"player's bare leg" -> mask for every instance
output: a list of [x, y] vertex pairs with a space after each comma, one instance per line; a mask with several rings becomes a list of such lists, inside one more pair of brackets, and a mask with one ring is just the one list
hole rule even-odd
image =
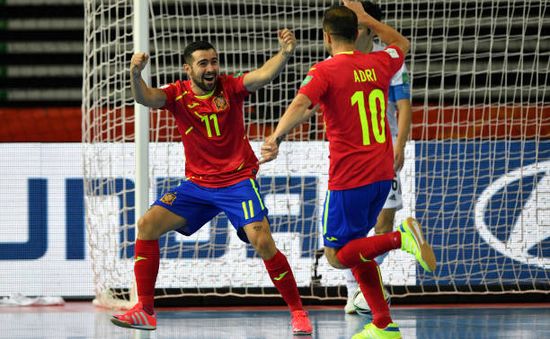
[[134, 267], [137, 288], [138, 302], [134, 307], [124, 314], [114, 315], [111, 320], [113, 324], [122, 327], [146, 330], [152, 330], [156, 329], [156, 314], [154, 311], [154, 290], [159, 267], [160, 255], [158, 240], [160, 236], [169, 231], [176, 229], [185, 225], [185, 219], [175, 214], [160, 206], [152, 206], [138, 222], [138, 233], [135, 246]]
[[254, 248], [260, 257], [264, 260], [268, 260], [274, 257], [278, 251], [278, 250], [272, 237], [270, 227], [266, 217], [260, 222], [254, 222], [245, 226], [244, 225], [244, 230], [251, 244]]
[[251, 244], [259, 255], [263, 260], [269, 275], [273, 283], [280, 293], [290, 309], [292, 330], [294, 335], [310, 335], [312, 332], [312, 327], [307, 313], [303, 308], [295, 279], [292, 271], [285, 255], [278, 250], [272, 237], [269, 224], [266, 217], [260, 222], [254, 222], [243, 227]]
[[[385, 208], [381, 210], [381, 211], [377, 219], [377, 223], [375, 226], [375, 234], [378, 235], [385, 234], [393, 231], [394, 225], [395, 215], [397, 210], [394, 208]], [[386, 257], [387, 257], [388, 253], [385, 253], [380, 255], [375, 259], [380, 266]]]
[[377, 220], [377, 224], [375, 226], [375, 233], [378, 234], [384, 234], [392, 231], [395, 218], [396, 210], [395, 208], [385, 208], [383, 209], [382, 209], [379, 215]]

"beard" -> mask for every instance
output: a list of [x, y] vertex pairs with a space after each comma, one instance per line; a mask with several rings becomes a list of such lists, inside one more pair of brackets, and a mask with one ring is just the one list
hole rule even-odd
[[215, 76], [213, 81], [206, 82], [203, 77], [198, 77], [191, 73], [190, 77], [194, 84], [202, 90], [206, 92], [210, 92], [211, 91], [216, 87], [217, 81], [217, 73]]

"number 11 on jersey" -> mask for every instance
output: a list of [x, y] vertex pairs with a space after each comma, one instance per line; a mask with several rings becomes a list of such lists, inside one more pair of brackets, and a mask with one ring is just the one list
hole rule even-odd
[[213, 136], [212, 129], [210, 125], [210, 121], [208, 120], [212, 120], [215, 133], [216, 137], [221, 135], [218, 123], [218, 119], [216, 114], [209, 114], [211, 115], [207, 115], [201, 116], [201, 120], [205, 125], [208, 137], [210, 138]]
[[[383, 143], [386, 141], [385, 118], [385, 104], [384, 92], [379, 89], [375, 89], [369, 93], [368, 97], [369, 111], [371, 112], [370, 123], [376, 143]], [[365, 93], [362, 91], [356, 91], [351, 98], [351, 105], [353, 106], [357, 104], [359, 113], [362, 131], [363, 145], [371, 145], [368, 116], [365, 104]], [[377, 110], [379, 106], [381, 110]]]

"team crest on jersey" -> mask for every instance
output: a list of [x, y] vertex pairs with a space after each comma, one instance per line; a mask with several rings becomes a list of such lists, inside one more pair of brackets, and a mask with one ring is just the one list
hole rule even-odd
[[228, 106], [228, 104], [224, 96], [223, 97], [223, 93], [221, 93], [213, 99], [213, 103], [217, 110], [220, 111], [225, 110]]
[[162, 202], [168, 205], [172, 205], [173, 203], [176, 199], [176, 195], [172, 193], [167, 193], [163, 195], [163, 197], [159, 200]]

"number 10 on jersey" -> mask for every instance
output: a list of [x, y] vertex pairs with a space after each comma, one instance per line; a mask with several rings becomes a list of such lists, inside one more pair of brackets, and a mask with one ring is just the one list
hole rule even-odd
[[[379, 89], [375, 89], [368, 94], [368, 102], [370, 114], [370, 123], [373, 132], [374, 138], [377, 143], [384, 143], [386, 140], [385, 117], [386, 104], [383, 91]], [[365, 104], [365, 92], [361, 91], [356, 91], [351, 97], [351, 106], [358, 105], [359, 114], [362, 132], [363, 145], [370, 145], [371, 141], [369, 125], [369, 121]]]

